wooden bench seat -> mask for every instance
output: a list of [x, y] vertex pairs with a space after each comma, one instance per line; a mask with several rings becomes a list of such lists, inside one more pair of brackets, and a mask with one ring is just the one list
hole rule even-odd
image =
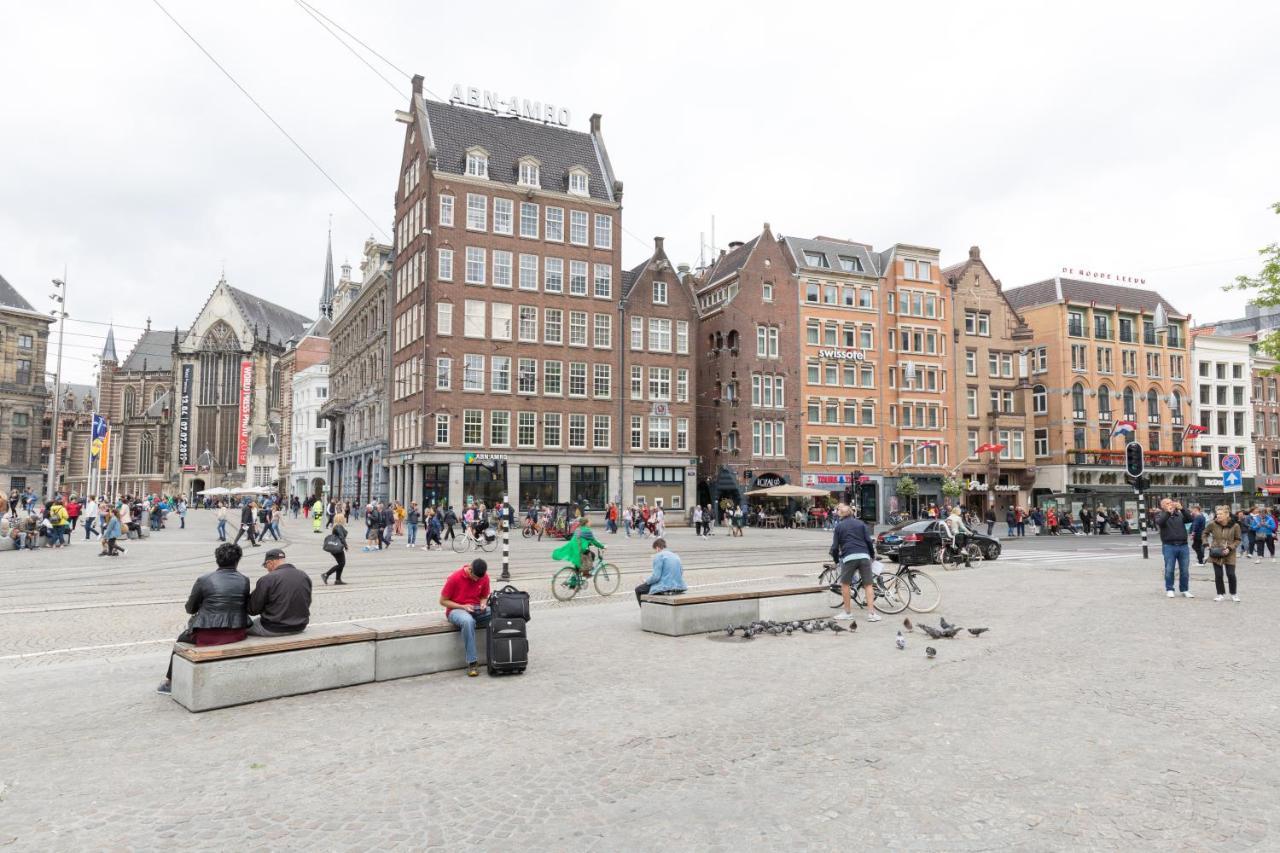
[[643, 630], [670, 636], [680, 636], [722, 629], [728, 625], [746, 624], [759, 619], [780, 621], [812, 619], [830, 615], [832, 611], [827, 601], [828, 588], [817, 585], [797, 588], [744, 591], [699, 595], [645, 595], [641, 597], [641, 626]]
[[[271, 637], [251, 636], [237, 643], [203, 647], [180, 643], [176, 646], [172, 682], [172, 697], [190, 711], [201, 711], [299, 694], [463, 668], [466, 662], [460, 630], [441, 617], [403, 616], [311, 627], [297, 634]], [[478, 629], [476, 639], [480, 663], [486, 662], [486, 630]]]

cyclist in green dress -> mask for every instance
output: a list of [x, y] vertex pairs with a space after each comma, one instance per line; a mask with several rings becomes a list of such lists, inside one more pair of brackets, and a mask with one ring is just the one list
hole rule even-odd
[[590, 577], [594, 558], [591, 548], [596, 547], [602, 551], [607, 546], [595, 537], [588, 518], [584, 515], [580, 520], [577, 529], [572, 537], [552, 553], [554, 559], [571, 564], [586, 577]]

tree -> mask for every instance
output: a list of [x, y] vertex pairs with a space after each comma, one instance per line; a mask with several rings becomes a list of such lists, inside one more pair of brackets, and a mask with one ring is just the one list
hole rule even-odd
[[962, 482], [958, 479], [954, 477], [948, 477], [944, 479], [941, 489], [943, 495], [957, 500], [963, 493], [964, 489]]
[[909, 500], [918, 496], [919, 492], [918, 486], [914, 479], [908, 475], [904, 475], [898, 479], [896, 487], [896, 494], [901, 497]]
[[[1268, 307], [1280, 305], [1280, 242], [1273, 242], [1257, 252], [1263, 257], [1263, 266], [1256, 276], [1238, 276], [1234, 284], [1226, 286], [1228, 290], [1257, 291], [1251, 301], [1259, 306]], [[1260, 339], [1260, 346], [1264, 353], [1272, 357], [1280, 358], [1280, 329]], [[1280, 215], [1280, 201], [1271, 206], [1276, 215]]]

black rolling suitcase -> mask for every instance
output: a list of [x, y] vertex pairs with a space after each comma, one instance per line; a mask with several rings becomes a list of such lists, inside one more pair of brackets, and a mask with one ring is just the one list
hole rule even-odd
[[528, 594], [508, 585], [491, 595], [489, 603], [492, 615], [487, 634], [487, 665], [489, 674], [523, 673], [528, 664], [528, 642], [526, 624], [530, 617]]

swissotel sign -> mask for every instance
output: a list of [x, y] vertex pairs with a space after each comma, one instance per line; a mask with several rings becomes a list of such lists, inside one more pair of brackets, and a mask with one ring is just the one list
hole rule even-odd
[[823, 349], [818, 351], [818, 357], [823, 358], [843, 360], [864, 361], [866, 357], [865, 351], [859, 350], [831, 349]]
[[570, 126], [571, 112], [566, 108], [514, 96], [503, 98], [499, 93], [474, 87], [465, 87], [454, 83], [449, 100], [450, 104], [463, 105], [500, 115], [566, 127]]

